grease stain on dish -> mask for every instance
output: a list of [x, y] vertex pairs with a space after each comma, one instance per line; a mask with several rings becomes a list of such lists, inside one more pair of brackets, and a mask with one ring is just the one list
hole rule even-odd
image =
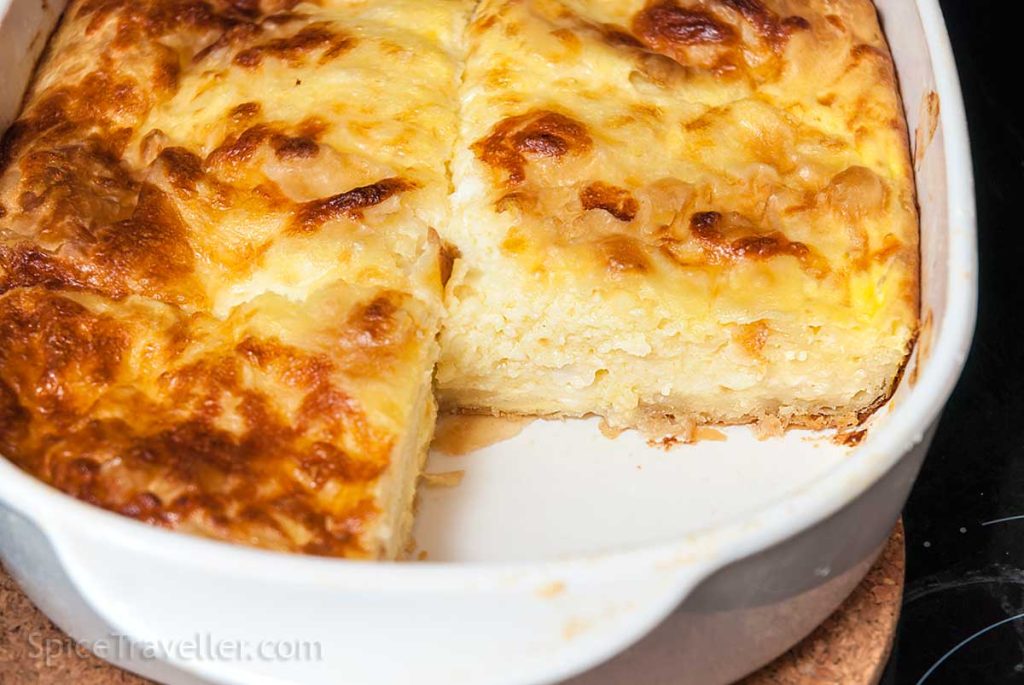
[[563, 626], [562, 634], [564, 640], [568, 641], [572, 640], [588, 630], [590, 626], [588, 621], [577, 617], [572, 617]]
[[554, 581], [540, 587], [537, 591], [538, 596], [545, 599], [552, 599], [559, 596], [565, 592], [566, 586], [563, 581]]
[[570, 641], [579, 636], [600, 626], [604, 622], [617, 620], [625, 614], [634, 612], [638, 606], [635, 601], [630, 600], [620, 603], [608, 605], [601, 610], [589, 616], [570, 616], [563, 625], [562, 636], [564, 640]]
[[452, 471], [429, 473], [424, 472], [421, 476], [423, 483], [428, 487], [441, 487], [448, 488], [458, 486], [462, 481], [465, 475], [465, 470], [454, 470]]
[[694, 442], [708, 441], [715, 442], [723, 442], [727, 441], [727, 436], [721, 431], [715, 428], [708, 426], [698, 426], [695, 431]]
[[438, 418], [431, 449], [447, 456], [462, 456], [478, 450], [510, 439], [516, 436], [535, 419], [531, 417], [506, 417], [486, 415], [460, 414], [442, 414]]
[[[932, 309], [926, 309], [922, 314], [917, 336], [914, 353], [909, 361], [906, 376], [906, 381], [909, 387], [913, 388], [917, 383], [921, 367], [927, 360], [931, 352], [934, 329], [934, 315]], [[889, 403], [890, 411], [894, 403]]]
[[932, 350], [934, 329], [934, 315], [931, 309], [927, 309], [922, 319], [918, 344], [919, 365], [924, 364], [930, 356]]
[[941, 114], [941, 105], [939, 95], [933, 91], [929, 91], [923, 98], [921, 107], [920, 122], [915, 133], [915, 166], [919, 171], [928, 149], [936, 134]]
[[611, 440], [618, 438], [625, 430], [624, 428], [616, 427], [608, 423], [606, 419], [602, 418], [601, 419], [598, 424], [599, 430], [603, 436]]
[[867, 435], [867, 429], [858, 429], [860, 430], [842, 431], [835, 434], [833, 440], [836, 444], [847, 447], [852, 448], [861, 444]]
[[690, 445], [696, 444], [702, 442], [723, 442], [727, 441], [727, 435], [713, 426], [694, 426], [693, 429], [684, 434], [667, 436], [662, 438], [648, 440], [648, 445], [652, 447], [658, 447], [667, 451], [681, 444]]

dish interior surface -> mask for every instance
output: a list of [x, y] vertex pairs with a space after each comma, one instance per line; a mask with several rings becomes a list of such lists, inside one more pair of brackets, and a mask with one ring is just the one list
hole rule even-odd
[[435, 448], [428, 459], [427, 473], [464, 472], [461, 482], [453, 487], [422, 487], [414, 537], [418, 550], [425, 551], [430, 561], [525, 561], [604, 552], [673, 539], [735, 518], [768, 505], [808, 485], [851, 456], [851, 450], [818, 433], [794, 430], [783, 437], [759, 441], [747, 427], [717, 429], [725, 439], [714, 437], [692, 445], [652, 446], [637, 431], [626, 431], [613, 440], [601, 433], [598, 419], [531, 422], [516, 436], [463, 455], [448, 455]]

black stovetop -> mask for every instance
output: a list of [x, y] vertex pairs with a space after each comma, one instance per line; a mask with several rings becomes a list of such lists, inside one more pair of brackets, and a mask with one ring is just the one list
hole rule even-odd
[[1024, 683], [1024, 314], [1024, 259], [1022, 253], [1024, 226], [1024, 59], [1024, 3], [1019, 0], [941, 0], [961, 74], [971, 133], [978, 205], [981, 291], [977, 336], [964, 375], [944, 415], [933, 446], [904, 514], [908, 557], [906, 594], [894, 654], [883, 681], [884, 685], [951, 684]]

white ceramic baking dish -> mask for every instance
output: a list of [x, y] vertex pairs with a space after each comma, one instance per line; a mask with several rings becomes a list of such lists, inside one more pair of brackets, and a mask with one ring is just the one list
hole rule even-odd
[[[867, 439], [852, 451], [821, 436], [798, 432], [760, 443], [744, 429], [729, 429], [728, 440], [659, 451], [629, 433], [613, 441], [599, 435], [595, 422], [533, 423], [517, 437], [462, 457], [432, 456], [431, 470], [465, 469], [467, 475], [457, 488], [424, 491], [416, 536], [431, 562], [378, 564], [289, 556], [222, 544], [157, 530], [80, 503], [41, 484], [0, 458], [0, 559], [28, 594], [60, 627], [121, 666], [167, 683], [524, 684], [572, 680], [578, 685], [724, 683], [740, 677], [786, 650], [832, 611], [860, 580], [895, 522], [926, 451], [935, 423], [961, 369], [972, 336], [976, 295], [975, 223], [970, 155], [958, 79], [937, 0], [878, 0], [898, 68], [916, 149], [922, 221], [923, 326], [920, 343], [894, 399], [872, 419]], [[63, 5], [53, 0], [0, 0], [0, 129], [13, 117], [34, 62]]]

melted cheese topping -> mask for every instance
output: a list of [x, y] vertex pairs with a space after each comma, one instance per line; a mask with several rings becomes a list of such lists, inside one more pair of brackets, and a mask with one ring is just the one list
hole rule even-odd
[[442, 302], [438, 242], [430, 229], [448, 220], [446, 168], [456, 132], [457, 43], [469, 9], [467, 2], [338, 1], [321, 3], [85, 0], [72, 4], [19, 118], [0, 150], [0, 452], [31, 472], [80, 498], [153, 523], [266, 547], [347, 556], [395, 555], [433, 413], [429, 390]]
[[[463, 203], [464, 211], [487, 212], [505, 230], [505, 251], [530, 269], [542, 264], [548, 274], [564, 268], [571, 278], [592, 278], [598, 286], [610, 276], [635, 273], [644, 280], [664, 279], [702, 299], [709, 276], [745, 305], [778, 294], [783, 305], [798, 305], [809, 288], [830, 316], [869, 317], [884, 303], [913, 297], [917, 238], [911, 170], [892, 66], [869, 1], [833, 3], [720, 0], [695, 3], [484, 1], [470, 30], [462, 134], [469, 149], [461, 155], [460, 191], [483, 193]], [[787, 274], [776, 283], [791, 293], [751, 292], [749, 278]]]

